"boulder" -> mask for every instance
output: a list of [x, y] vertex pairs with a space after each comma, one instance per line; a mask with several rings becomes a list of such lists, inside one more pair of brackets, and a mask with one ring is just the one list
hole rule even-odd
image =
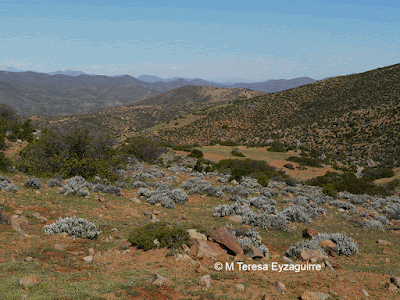
[[12, 215], [10, 219], [10, 223], [13, 229], [19, 232], [28, 233], [28, 220], [22, 215]]
[[205, 275], [203, 276], [202, 276], [199, 282], [199, 286], [200, 285], [206, 288], [206, 289], [210, 288], [210, 275]]
[[263, 258], [264, 256], [255, 246], [251, 245], [247, 245], [244, 250], [245, 250], [247, 256], [249, 256], [254, 259], [259, 258]]
[[330, 240], [323, 240], [317, 245], [319, 246], [329, 255], [333, 257], [335, 257], [337, 254], [337, 245], [333, 242]]
[[191, 239], [201, 240], [205, 240], [206, 242], [207, 238], [206, 235], [203, 234], [196, 231], [196, 229], [188, 229], [187, 231]]
[[238, 240], [237, 237], [233, 236], [226, 228], [218, 228], [211, 232], [210, 240], [216, 242], [220, 244], [236, 255], [240, 254], [244, 254], [243, 250], [240, 245]]
[[36, 275], [32, 275], [30, 276], [24, 277], [20, 279], [19, 284], [23, 287], [25, 288], [31, 286], [36, 285], [40, 283], [40, 278]]
[[322, 252], [320, 249], [315, 250], [311, 249], [307, 249], [309, 250], [302, 250], [300, 256], [300, 258], [304, 261], [310, 261], [314, 263], [320, 261], [321, 261], [325, 258], [327, 258]]
[[309, 228], [307, 228], [302, 231], [302, 236], [305, 238], [310, 238], [314, 236], [317, 236], [318, 234], [318, 233], [315, 229]]
[[320, 300], [320, 296], [319, 298], [314, 292], [309, 291], [305, 291], [300, 295], [300, 299], [305, 300]]
[[238, 215], [231, 215], [230, 217], [229, 215], [229, 220], [236, 223], [242, 223], [243, 221], [243, 220], [242, 216]]
[[166, 278], [161, 276], [156, 273], [151, 276], [151, 277], [148, 281], [154, 285], [163, 286], [168, 286], [173, 284], [173, 282]]
[[192, 255], [196, 255], [200, 253], [208, 257], [212, 257], [216, 258], [222, 256], [227, 256], [226, 251], [222, 249], [220, 245], [219, 244], [208, 241], [202, 240], [196, 240], [190, 248], [190, 252]]

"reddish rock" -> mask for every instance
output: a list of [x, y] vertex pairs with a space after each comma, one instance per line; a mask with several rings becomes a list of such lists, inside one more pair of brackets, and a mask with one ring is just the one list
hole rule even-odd
[[377, 243], [381, 245], [384, 245], [387, 246], [392, 244], [386, 240], [378, 240]]
[[323, 260], [323, 259], [327, 257], [324, 255], [323, 254], [321, 250], [314, 250], [311, 249], [307, 250], [302, 250], [301, 253], [300, 258], [304, 261], [310, 261], [315, 262]]
[[55, 244], [54, 247], [57, 251], [58, 250], [62, 251], [67, 249], [71, 246], [67, 244]]
[[335, 257], [337, 254], [337, 245], [330, 240], [322, 240], [318, 245], [322, 248], [323, 248], [326, 253], [331, 256]]
[[12, 215], [10, 219], [10, 223], [13, 229], [17, 231], [21, 231], [25, 233], [28, 233], [28, 221], [24, 216], [20, 215]]
[[249, 256], [254, 259], [257, 258], [263, 258], [264, 256], [256, 247], [252, 245], [248, 245], [247, 248], [248, 248], [248, 252], [246, 252], [246, 255]]
[[211, 232], [210, 240], [218, 243], [222, 245], [228, 249], [236, 255], [240, 254], [244, 254], [242, 249], [239, 243], [237, 238], [230, 233], [228, 231], [226, 228], [218, 228]]
[[25, 287], [36, 285], [40, 283], [40, 278], [36, 275], [32, 275], [30, 276], [29, 276], [21, 278], [19, 282], [22, 287], [27, 288]]
[[132, 246], [132, 244], [126, 240], [122, 240], [119, 245], [119, 249], [124, 250], [125, 250]]
[[229, 218], [230, 221], [237, 223], [242, 223], [243, 221], [242, 216], [238, 215], [231, 215]]
[[302, 235], [304, 238], [308, 238], [318, 235], [318, 233], [315, 229], [309, 228], [307, 228], [302, 231]]
[[213, 242], [195, 239], [193, 244], [190, 248], [190, 254], [195, 255], [199, 254], [200, 253], [206, 256], [216, 258], [222, 256], [227, 256], [226, 251], [223, 250], [219, 244]]
[[300, 299], [305, 300], [320, 300], [321, 298], [317, 296], [314, 292], [308, 291], [303, 292], [300, 296]]

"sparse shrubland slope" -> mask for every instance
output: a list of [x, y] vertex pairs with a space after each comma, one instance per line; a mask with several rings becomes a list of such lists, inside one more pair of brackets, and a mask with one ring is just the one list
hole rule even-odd
[[110, 131], [114, 134], [128, 136], [136, 131], [140, 131], [153, 126], [193, 112], [218, 104], [251, 98], [256, 95], [263, 95], [263, 92], [257, 92], [246, 89], [228, 89], [198, 86], [187, 86], [172, 90], [128, 106], [122, 106], [94, 112], [83, 115], [71, 116], [65, 116], [49, 120], [47, 124], [54, 126], [64, 126], [78, 128], [87, 128], [95, 131], [104, 130]]
[[378, 160], [389, 160], [400, 155], [400, 142], [399, 138], [400, 124], [400, 64], [390, 66], [354, 75], [337, 77], [277, 93], [264, 95], [218, 107], [205, 110], [203, 118], [180, 128], [167, 128], [159, 131], [159, 136], [177, 143], [195, 143], [207, 144], [212, 140], [229, 140], [245, 142], [262, 142], [270, 138], [281, 139], [289, 141], [297, 139], [310, 148], [322, 150], [331, 153], [340, 153], [351, 156], [369, 157]]

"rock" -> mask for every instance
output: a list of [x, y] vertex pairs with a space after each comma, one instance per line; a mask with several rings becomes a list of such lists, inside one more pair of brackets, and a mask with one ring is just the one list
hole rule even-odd
[[338, 263], [333, 263], [331, 264], [334, 269], [337, 270], [341, 270], [344, 268]]
[[223, 250], [219, 244], [213, 242], [202, 240], [196, 240], [190, 248], [190, 253], [194, 255], [198, 255], [200, 253], [208, 257], [212, 257], [216, 258], [222, 256], [227, 256], [226, 251]]
[[97, 196], [97, 200], [104, 203], [105, 202], [107, 202], [107, 199], [103, 197], [99, 196], [98, 198]]
[[284, 290], [286, 289], [285, 284], [279, 281], [277, 281], [276, 280], [275, 285], [278, 290]]
[[324, 255], [320, 249], [314, 250], [311, 249], [307, 250], [303, 250], [301, 251], [300, 258], [304, 261], [313, 261], [315, 262], [323, 260], [323, 259], [327, 257]]
[[142, 203], [141, 200], [135, 197], [130, 199], [133, 203], [140, 204]]
[[372, 218], [374, 218], [377, 214], [378, 216], [378, 213], [374, 211], [370, 212], [368, 212], [368, 215]]
[[199, 282], [199, 286], [200, 285], [206, 288], [206, 289], [210, 288], [211, 285], [210, 280], [210, 275], [205, 275], [203, 276], [202, 276]]
[[20, 215], [12, 215], [10, 219], [10, 223], [12, 228], [17, 231], [19, 232], [28, 233], [28, 221], [24, 216]]
[[300, 295], [300, 299], [305, 300], [320, 300], [320, 299], [316, 294], [316, 293], [309, 291], [305, 291]]
[[160, 243], [157, 238], [153, 241], [153, 242], [156, 247], [160, 246]]
[[397, 291], [397, 287], [393, 284], [389, 283], [385, 285], [387, 286], [386, 287], [388, 291], [392, 292], [396, 292]]
[[335, 257], [337, 254], [337, 245], [330, 240], [323, 240], [317, 245], [319, 246], [329, 255], [333, 257]]
[[54, 247], [56, 250], [63, 251], [69, 248], [71, 246], [68, 244], [55, 244]]
[[263, 258], [264, 256], [255, 246], [251, 245], [247, 245], [244, 250], [245, 250], [247, 256], [248, 256], [254, 259], [259, 258]]
[[302, 231], [302, 236], [305, 238], [310, 238], [314, 236], [317, 236], [318, 234], [318, 233], [315, 229], [309, 228], [307, 228]]
[[24, 260], [28, 262], [32, 261], [33, 259], [33, 258], [29, 256], [24, 259]]
[[190, 249], [185, 243], [184, 245], [183, 243], [182, 248], [185, 254], [186, 253], [190, 251]]
[[328, 294], [318, 292], [314, 292], [320, 300], [324, 300], [330, 298], [330, 295]]
[[88, 250], [88, 254], [92, 256], [94, 256], [95, 252], [93, 248], [89, 248]]
[[366, 290], [362, 289], [362, 291], [365, 296], [365, 297], [369, 297], [369, 294]]
[[125, 239], [121, 240], [121, 241], [119, 245], [119, 249], [124, 250], [125, 250], [132, 246], [132, 244]]
[[242, 223], [243, 221], [242, 216], [238, 215], [231, 215], [230, 217], [229, 215], [229, 220], [236, 223]]
[[400, 287], [400, 277], [391, 277], [390, 280], [390, 282], [396, 286], [396, 287]]
[[289, 257], [283, 256], [282, 259], [283, 261], [289, 264], [294, 264], [293, 259], [292, 261]]
[[187, 220], [189, 218], [185, 215], [183, 215], [180, 217], [184, 220]]
[[386, 240], [378, 240], [377, 243], [381, 245], [384, 245], [387, 246], [392, 244]]
[[200, 264], [196, 267], [195, 271], [198, 273], [204, 273], [206, 272], [206, 268], [201, 264]]
[[336, 273], [335, 269], [333, 267], [327, 259], [328, 258], [324, 258], [324, 262], [327, 267], [328, 267], [331, 272]]
[[382, 253], [387, 254], [391, 254], [391, 251], [386, 247], [382, 249]]
[[173, 284], [172, 281], [171, 281], [166, 278], [155, 273], [151, 277], [148, 281], [152, 283], [153, 285], [164, 286], [168, 286]]
[[93, 259], [93, 255], [88, 255], [90, 256], [86, 256], [82, 258], [85, 262], [91, 262]]
[[24, 214], [23, 213], [23, 210], [21, 209], [17, 209], [16, 211], [15, 209], [15, 214], [20, 215]]
[[242, 284], [237, 284], [236, 283], [235, 288], [240, 291], [244, 291], [244, 285]]
[[207, 239], [206, 235], [203, 234], [196, 231], [196, 229], [188, 229], [187, 231], [191, 239], [202, 240], [208, 241], [207, 240]]
[[19, 284], [23, 287], [25, 288], [31, 286], [36, 285], [40, 283], [40, 278], [36, 275], [32, 275], [30, 276], [24, 277], [20, 279]]
[[240, 254], [244, 254], [243, 250], [240, 245], [237, 238], [230, 233], [228, 231], [226, 228], [220, 228], [213, 230], [211, 233], [210, 240], [218, 243], [222, 245], [228, 249], [236, 255]]

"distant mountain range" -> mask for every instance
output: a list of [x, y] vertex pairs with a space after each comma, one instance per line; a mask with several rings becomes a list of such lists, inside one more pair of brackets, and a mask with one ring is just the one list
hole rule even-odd
[[[19, 114], [25, 114], [47, 116], [84, 113], [91, 110], [130, 104], [147, 99], [167, 91], [190, 85], [215, 87], [228, 89], [243, 88], [261, 92], [272, 93], [315, 82], [315, 80], [306, 77], [287, 80], [272, 80], [255, 83], [239, 83], [228, 85], [209, 82], [199, 78], [192, 79], [176, 78], [168, 81], [147, 82], [133, 77], [129, 75], [113, 76], [83, 74], [79, 71], [68, 70], [52, 72], [53, 75], [29, 71], [23, 72], [0, 71], [0, 103], [5, 103], [14, 107]], [[155, 80], [155, 77], [144, 77], [148, 80]]]

